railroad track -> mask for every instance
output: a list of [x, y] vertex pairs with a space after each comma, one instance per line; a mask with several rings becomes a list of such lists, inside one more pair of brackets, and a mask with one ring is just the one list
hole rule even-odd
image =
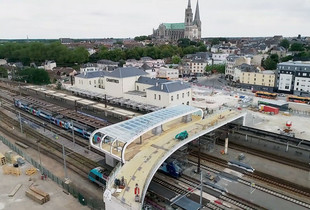
[[[58, 126], [48, 123], [46, 123], [46, 121], [39, 119], [28, 113], [23, 112], [22, 110], [19, 112], [12, 108], [13, 105], [10, 105], [14, 102], [5, 98], [3, 99], [9, 103], [9, 105], [7, 105], [3, 103], [2, 107], [7, 110], [15, 114], [16, 114], [20, 113], [21, 117], [22, 117], [35, 124], [46, 129], [57, 131], [57, 135], [69, 140], [69, 141], [73, 141], [72, 139], [72, 135], [68, 134], [64, 129], [58, 127]], [[81, 137], [75, 133], [75, 143], [83, 147], [89, 147], [89, 150], [102, 156], [102, 153], [99, 151], [90, 147], [88, 143], [86, 143], [87, 141], [88, 140]], [[44, 124], [42, 123], [45, 122]]]
[[[257, 179], [265, 182], [278, 188], [280, 187], [281, 188], [292, 192], [296, 194], [302, 195], [308, 198], [310, 197], [309, 189], [286, 181], [272, 176], [255, 170], [255, 172], [253, 173], [246, 172], [242, 171], [245, 175], [252, 179]], [[286, 195], [267, 188], [257, 184], [256, 183], [255, 188], [267, 193], [299, 205], [303, 207], [310, 208], [310, 204], [302, 201], [298, 199]], [[229, 167], [229, 166], [225, 160], [203, 153], [201, 155], [201, 159], [222, 166], [226, 168]], [[250, 186], [251, 184], [252, 183], [248, 181], [240, 178], [238, 178], [238, 181], [243, 184]], [[200, 165], [207, 170], [212, 169], [213, 171], [217, 171], [218, 174], [220, 171], [210, 167], [203, 164]], [[196, 158], [198, 157], [198, 155], [193, 153], [190, 155]], [[286, 185], [287, 182], [291, 185]], [[192, 162], [192, 164], [197, 164], [193, 162]], [[281, 183], [283, 181], [285, 184]]]
[[[305, 163], [287, 158], [264, 152], [256, 149], [251, 148], [236, 144], [232, 142], [229, 142], [229, 148], [233, 149], [250, 154], [270, 160], [276, 162], [286, 165], [303, 170], [309, 171], [309, 165], [306, 163]], [[218, 141], [218, 145], [224, 146], [224, 140], [220, 139], [220, 141]]]
[[[221, 194], [219, 198], [222, 200], [234, 205], [243, 209], [249, 210], [260, 209], [264, 209], [260, 206], [258, 206], [252, 203], [247, 202], [249, 201], [242, 200], [233, 195], [228, 193], [229, 194], [225, 195]], [[179, 181], [181, 181], [193, 187], [195, 187], [201, 184], [200, 181], [200, 180], [194, 178], [183, 174]], [[246, 203], [248, 204], [245, 204]]]
[[[40, 144], [38, 144], [30, 140], [30, 138], [20, 138], [17, 140], [37, 150], [38, 146], [39, 145], [40, 150], [44, 151], [44, 154], [49, 155], [53, 158], [60, 162], [63, 162], [62, 151], [62, 145], [51, 140], [47, 137], [35, 131], [30, 128], [24, 130], [26, 134], [34, 138], [40, 140]], [[78, 154], [67, 148], [65, 148], [65, 152], [70, 155], [66, 156], [69, 168], [73, 169], [79, 174], [83, 173], [86, 174], [93, 168], [100, 165], [90, 160], [79, 154]], [[19, 128], [19, 123], [6, 115], [0, 111], [0, 116], [2, 121], [10, 127], [14, 127]], [[16, 139], [16, 134], [9, 132], [6, 128], [2, 128], [3, 133], [15, 139]], [[25, 124], [24, 127], [28, 127]]]

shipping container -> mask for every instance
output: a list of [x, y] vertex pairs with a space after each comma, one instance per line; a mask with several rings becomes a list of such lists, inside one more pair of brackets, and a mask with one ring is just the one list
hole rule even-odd
[[274, 114], [278, 114], [279, 112], [279, 108], [277, 108], [269, 106], [264, 106], [264, 112], [273, 112]]

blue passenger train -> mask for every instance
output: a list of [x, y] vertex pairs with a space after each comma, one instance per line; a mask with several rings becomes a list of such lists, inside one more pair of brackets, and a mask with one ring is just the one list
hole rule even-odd
[[160, 166], [159, 171], [160, 171], [164, 173], [169, 175], [170, 176], [175, 178], [179, 178], [182, 174], [182, 169], [179, 165], [179, 164], [176, 160], [170, 161], [172, 160], [167, 160]]
[[97, 167], [93, 169], [89, 172], [88, 177], [89, 180], [99, 185], [100, 186], [105, 186], [108, 178], [109, 176], [109, 172], [104, 169], [100, 167]]
[[[80, 123], [67, 118], [62, 115], [57, 113], [53, 113], [49, 111], [32, 104], [24, 100], [20, 99], [14, 99], [14, 105], [20, 109], [30, 113], [48, 122], [58, 126], [66, 130], [74, 130], [74, 132], [86, 139], [90, 139], [89, 138], [91, 134], [95, 129], [94, 128]], [[97, 143], [101, 141], [101, 137], [96, 134], [94, 137]], [[73, 127], [72, 125], [73, 122]]]

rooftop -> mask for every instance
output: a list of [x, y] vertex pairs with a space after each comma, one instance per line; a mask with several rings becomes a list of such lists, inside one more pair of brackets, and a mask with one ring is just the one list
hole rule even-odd
[[112, 72], [106, 75], [106, 76], [110, 77], [119, 78], [124, 78], [129, 77], [140, 76], [147, 75], [147, 73], [140, 69], [133, 67], [127, 67], [125, 68], [118, 68], [116, 69]]
[[167, 28], [165, 29], [176, 30], [184, 30], [185, 28], [185, 23], [163, 23], [163, 25]]
[[104, 71], [94, 71], [90, 72], [84, 72], [76, 76], [78, 78], [87, 78], [87, 79], [91, 78], [104, 77], [106, 75], [107, 75], [108, 72]]
[[172, 81], [168, 82], [156, 85], [150, 88], [147, 89], [150, 90], [164, 92], [169, 93], [191, 88], [191, 86], [189, 84], [180, 82], [181, 81]]

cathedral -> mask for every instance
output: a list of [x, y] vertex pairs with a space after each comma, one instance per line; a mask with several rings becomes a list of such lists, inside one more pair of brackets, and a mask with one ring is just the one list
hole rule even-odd
[[171, 41], [176, 41], [183, 38], [187, 38], [191, 40], [197, 40], [201, 39], [201, 23], [199, 11], [199, 7], [198, 0], [197, 0], [196, 9], [194, 20], [193, 19], [193, 14], [191, 6], [191, 0], [188, 0], [188, 5], [186, 9], [185, 10], [185, 18], [184, 23], [163, 23], [159, 25], [158, 29], [154, 30], [153, 28], [153, 37], [154, 39]]

